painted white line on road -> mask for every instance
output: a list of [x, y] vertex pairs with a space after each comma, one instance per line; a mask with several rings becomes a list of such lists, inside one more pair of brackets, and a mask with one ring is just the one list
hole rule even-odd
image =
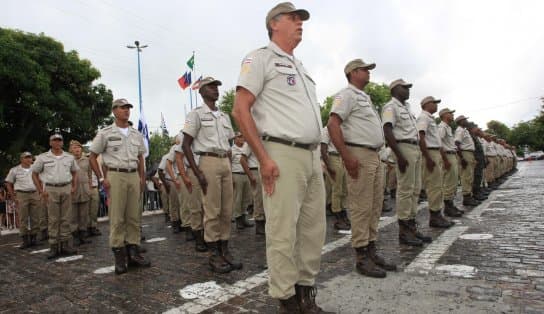
[[155, 238], [151, 238], [145, 241], [147, 243], [148, 243], [158, 242], [163, 241], [167, 239], [164, 237], [157, 237]]
[[[197, 283], [187, 286], [180, 290], [180, 294], [183, 298], [191, 300], [179, 307], [171, 309], [165, 312], [169, 314], [180, 313], [198, 313], [214, 307], [246, 292], [256, 287], [268, 282], [268, 272], [264, 271], [245, 279], [238, 281], [231, 285], [227, 284], [218, 284], [214, 281], [201, 283]], [[351, 242], [351, 235], [347, 235], [339, 239], [326, 244], [322, 250], [322, 254], [328, 253]], [[396, 221], [398, 216], [385, 217], [379, 223], [379, 230]]]
[[93, 273], [96, 274], [106, 274], [113, 273], [114, 271], [114, 266], [112, 265], [113, 266], [104, 267], [96, 269]]
[[73, 255], [75, 256], [70, 256], [57, 259], [55, 262], [63, 263], [66, 262], [78, 260], [83, 258], [83, 255]]
[[38, 250], [32, 251], [28, 254], [36, 254], [48, 252], [51, 250], [49, 249], [41, 249], [43, 250]]
[[465, 240], [483, 240], [492, 239], [494, 235], [490, 234], [464, 234], [459, 237], [459, 238]]
[[[144, 211], [142, 214], [142, 216], [148, 216], [164, 214], [164, 211], [159, 209], [159, 210], [148, 211]], [[103, 216], [105, 217], [98, 217], [97, 220], [98, 222], [102, 222], [109, 221], [109, 217], [107, 216]]]
[[439, 274], [443, 274], [454, 277], [471, 278], [472, 278], [476, 275], [477, 271], [476, 267], [465, 265], [461, 265], [458, 264], [454, 265], [443, 265], [437, 266], [433, 272]]

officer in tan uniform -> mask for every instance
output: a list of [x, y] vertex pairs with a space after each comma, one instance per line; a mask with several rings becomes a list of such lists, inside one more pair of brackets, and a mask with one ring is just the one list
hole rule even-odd
[[174, 180], [177, 180], [177, 174], [173, 173], [178, 171], [171, 168], [169, 169], [170, 171], [167, 170], [167, 159], [169, 154], [173, 152], [175, 146], [171, 146], [169, 152], [162, 157], [158, 167], [159, 176], [165, 187], [168, 194], [169, 209], [172, 231], [174, 233], [181, 233], [180, 207], [181, 209], [178, 190], [180, 187], [179, 182], [174, 182]]
[[324, 127], [321, 134], [321, 155], [331, 182], [331, 211], [335, 217], [334, 228], [338, 230], [350, 230], [351, 224], [345, 209], [346, 205], [347, 189], [346, 177], [347, 177], [343, 162], [340, 155], [330, 138], [328, 128]]
[[437, 228], [449, 228], [454, 224], [443, 217], [442, 213], [442, 209], [444, 205], [443, 190], [443, 164], [447, 162], [446, 166], [450, 166], [445, 153], [441, 148], [442, 144], [435, 118], [433, 115], [437, 110], [437, 105], [442, 101], [431, 96], [427, 96], [421, 102], [422, 111], [416, 121], [416, 123], [419, 133], [419, 145], [423, 156], [422, 171], [422, 181], [427, 194], [429, 211], [430, 211], [429, 226]]
[[464, 212], [460, 210], [455, 206], [453, 201], [457, 192], [458, 178], [458, 173], [457, 148], [455, 145], [453, 133], [451, 126], [450, 126], [453, 121], [455, 110], [451, 110], [447, 108], [443, 108], [439, 113], [441, 121], [438, 126], [438, 132], [441, 140], [442, 150], [445, 155], [443, 161], [443, 184], [442, 188], [444, 201], [444, 213], [450, 217], [460, 217]]
[[[89, 211], [88, 225], [87, 232], [88, 236], [99, 236], [102, 234], [97, 227], [98, 223], [97, 219], [99, 207], [100, 199], [98, 185], [98, 179], [94, 173], [91, 174], [91, 177]], [[91, 171], [92, 172], [92, 168]]]
[[20, 163], [18, 166], [11, 168], [5, 180], [9, 198], [15, 198], [16, 203], [19, 211], [19, 233], [22, 238], [23, 242], [20, 247], [22, 249], [35, 245], [37, 241], [37, 234], [39, 231], [39, 224], [41, 205], [39, 194], [32, 179], [32, 171], [31, 169], [33, 160], [31, 152], [23, 152], [20, 156]]
[[255, 226], [255, 225], [247, 220], [247, 208], [252, 204], [251, 183], [241, 163], [244, 151], [245, 140], [240, 132], [236, 132], [233, 145], [231, 149], [232, 153], [232, 172], [234, 187], [233, 217], [235, 217], [237, 229], [242, 229]]
[[[189, 227], [186, 231], [186, 240], [190, 241], [195, 239], [195, 250], [198, 252], [206, 252], [208, 249], [204, 239], [203, 213], [202, 202], [202, 191], [198, 179], [189, 164], [188, 160], [185, 156], [182, 145], [177, 145], [175, 149], [175, 158], [180, 177], [183, 183], [181, 192], [182, 194], [182, 211], [187, 211], [188, 215]], [[181, 143], [183, 143], [184, 137], [183, 131], [179, 134]], [[193, 154], [193, 159], [198, 163], [200, 156]]]
[[[51, 150], [38, 156], [32, 167], [34, 183], [40, 193], [41, 197], [47, 200], [50, 253], [47, 257], [49, 259], [55, 258], [61, 254], [75, 254], [76, 250], [73, 249], [70, 228], [72, 208], [72, 194], [75, 193], [77, 186], [77, 172], [79, 168], [74, 158], [71, 154], [67, 153], [62, 150], [63, 138], [61, 134], [54, 134], [50, 136], [50, 143]], [[43, 174], [40, 180], [40, 174]]]
[[455, 131], [455, 135], [454, 137], [458, 155], [460, 168], [459, 169], [459, 173], [461, 181], [463, 198], [463, 206], [476, 206], [481, 203], [472, 197], [472, 186], [474, 174], [474, 168], [476, 165], [476, 161], [474, 155], [475, 145], [467, 127], [468, 123], [467, 117], [461, 115], [455, 118], [458, 127]]
[[298, 59], [292, 53], [302, 39], [302, 23], [310, 17], [308, 11], [295, 8], [292, 3], [285, 2], [277, 5], [269, 11], [265, 20], [270, 42], [268, 46], [251, 52], [243, 59], [237, 88], [233, 113], [247, 142], [257, 157], [264, 190], [263, 199], [266, 216], [266, 245], [269, 280], [269, 294], [280, 301], [279, 313], [318, 313], [322, 311], [315, 302], [316, 289], [313, 285], [320, 268], [321, 252], [325, 238], [325, 191], [319, 149], [322, 126], [319, 105], [316, 94], [314, 81]]
[[85, 239], [85, 232], [88, 226], [90, 199], [90, 187], [92, 171], [87, 157], [82, 154], [82, 145], [77, 140], [71, 140], [69, 147], [69, 151], [74, 157], [79, 168], [77, 172], [78, 180], [78, 184], [75, 192], [72, 196], [72, 211], [71, 230], [75, 245], [78, 246], [82, 244], [90, 243], [91, 241]]
[[243, 146], [243, 150], [240, 162], [249, 180], [252, 191], [253, 203], [253, 216], [255, 220], [256, 228], [256, 235], [265, 235], [265, 216], [263, 203], [262, 182], [258, 169], [258, 160], [246, 141]]
[[392, 98], [384, 107], [382, 113], [382, 120], [385, 138], [389, 147], [395, 153], [397, 182], [396, 208], [399, 226], [399, 239], [400, 243], [412, 246], [421, 246], [425, 243], [432, 242], [432, 238], [421, 233], [418, 229], [415, 218], [417, 214], [418, 202], [421, 186], [421, 169], [422, 159], [421, 152], [418, 145], [418, 131], [416, 125], [416, 119], [412, 113], [409, 104], [407, 103], [412, 85], [401, 79], [397, 79], [390, 84]]
[[345, 67], [344, 72], [349, 84], [335, 95], [327, 127], [332, 141], [341, 156], [347, 172], [347, 186], [348, 190], [347, 201], [352, 221], [352, 245], [356, 254], [356, 268], [359, 273], [371, 277], [382, 278], [387, 276], [385, 270], [396, 270], [396, 265], [387, 263], [381, 256], [377, 255], [376, 243], [378, 231], [378, 226], [383, 204], [383, 188], [384, 174], [380, 158], [379, 151], [385, 142], [380, 118], [369, 96], [362, 90], [369, 82], [371, 70], [375, 68], [375, 63], [366, 63], [360, 59], [351, 60]]
[[[204, 238], [210, 251], [209, 264], [213, 272], [224, 273], [243, 268], [242, 264], [234, 259], [229, 251], [228, 244], [230, 237], [233, 200], [233, 189], [230, 156], [230, 149], [229, 140], [235, 136], [229, 116], [219, 110], [215, 105], [219, 95], [218, 87], [223, 83], [211, 77], [205, 77], [200, 84], [199, 91], [205, 104], [196, 108], [188, 114], [183, 131], [184, 137], [182, 146], [184, 154], [188, 160], [192, 170], [198, 180], [202, 193], [202, 203], [204, 211]], [[197, 165], [193, 153], [200, 157]]]
[[[109, 244], [114, 254], [115, 260], [115, 274], [121, 274], [127, 272], [127, 266], [134, 266], [149, 267], [151, 262], [143, 257], [140, 252], [141, 230], [141, 213], [140, 198], [145, 186], [145, 177], [144, 170], [145, 164], [143, 155], [146, 151], [142, 135], [129, 125], [130, 110], [133, 106], [125, 99], [118, 99], [112, 102], [112, 110], [115, 120], [113, 124], [99, 130], [90, 147], [90, 164], [99, 181], [108, 192], [110, 202], [109, 207], [109, 213], [110, 231]], [[106, 170], [102, 176], [102, 173], [96, 158], [100, 154]]]

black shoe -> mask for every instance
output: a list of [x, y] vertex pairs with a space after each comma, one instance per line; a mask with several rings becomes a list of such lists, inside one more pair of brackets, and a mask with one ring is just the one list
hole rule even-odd
[[237, 270], [242, 269], [243, 265], [242, 263], [234, 259], [234, 258], [230, 253], [228, 247], [228, 240], [220, 240], [219, 243], [219, 249], [221, 254], [226, 262], [231, 266], [232, 270]]
[[346, 221], [344, 218], [343, 212], [342, 211], [340, 212], [334, 213], [335, 216], [334, 229], [339, 230], [350, 230], [350, 226]]
[[112, 250], [114, 254], [115, 264], [114, 268], [115, 270], [115, 274], [119, 275], [128, 272], [127, 265], [126, 247], [119, 247], [117, 248], [112, 248]]
[[78, 231], [73, 231], [75, 232], [72, 232], [73, 241], [73, 245], [75, 246], [79, 246], [83, 243], [80, 242], [79, 233]]
[[172, 232], [176, 234], [181, 232], [181, 222], [180, 220], [176, 220], [171, 222], [172, 230]]
[[50, 250], [47, 256], [47, 259], [53, 259], [59, 256], [60, 256], [59, 248], [58, 244], [50, 244]]
[[369, 277], [376, 278], [386, 278], [386, 272], [378, 266], [375, 263], [369, 255], [368, 250], [368, 246], [360, 247], [354, 248], [356, 252], [356, 270], [361, 274]]
[[185, 231], [185, 240], [188, 241], [193, 241], [195, 240], [195, 236], [193, 232], [190, 227], [187, 227]]
[[420, 240], [424, 243], [429, 243], [433, 242], [432, 237], [425, 235], [420, 232], [417, 224], [415, 219], [411, 219], [410, 221], [409, 219], [410, 227], [415, 237]]
[[64, 241], [60, 243], [60, 251], [61, 255], [69, 256], [74, 255], [78, 253], [77, 249], [73, 248], [73, 247], [70, 243], [70, 241]]
[[399, 228], [399, 243], [402, 244], [419, 247], [423, 246], [423, 242], [414, 235], [411, 228], [410, 221], [408, 220], [398, 220]]
[[85, 231], [81, 230], [80, 229], [78, 233], [79, 239], [80, 244], [89, 244], [93, 242], [89, 240], [87, 240], [85, 238], [86, 235]]
[[265, 235], [265, 220], [256, 220], [256, 226], [255, 231], [256, 235]]
[[151, 262], [144, 257], [141, 253], [139, 249], [139, 246], [134, 244], [130, 244], [125, 247], [127, 247], [128, 255], [127, 264], [130, 268], [131, 266], [138, 267], [149, 267], [151, 266]]
[[449, 228], [454, 225], [454, 223], [444, 218], [444, 217], [441, 212], [442, 211], [430, 211], [429, 225], [430, 227], [439, 228]]
[[192, 231], [195, 237], [195, 250], [198, 252], [204, 252], [208, 251], [208, 248], [205, 241], [204, 240], [204, 230], [201, 229], [201, 230]]
[[377, 254], [377, 249], [375, 243], [375, 241], [370, 241], [368, 247], [367, 246], [368, 255], [376, 265], [383, 269], [387, 271], [396, 271], [397, 269], [397, 265], [386, 262], [384, 258]]
[[471, 207], [480, 205], [480, 203], [471, 196], [469, 195], [465, 195], [467, 196], [463, 196], [463, 203], [462, 201], [463, 206], [469, 206]]
[[214, 242], [208, 242], [207, 245], [210, 251], [209, 261], [209, 265], [212, 271], [216, 273], [227, 273], [231, 271], [232, 267], [224, 258], [221, 254], [219, 247], [219, 241]]
[[31, 245], [30, 239], [30, 235], [26, 235], [22, 236], [22, 243], [19, 247], [19, 249], [25, 249], [30, 247]]

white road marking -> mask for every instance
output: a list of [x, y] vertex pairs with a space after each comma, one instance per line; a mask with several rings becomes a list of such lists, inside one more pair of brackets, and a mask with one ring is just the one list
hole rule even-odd
[[155, 238], [151, 238], [146, 240], [145, 242], [148, 243], [158, 242], [166, 240], [166, 238], [164, 237], [157, 237]]
[[39, 250], [31, 251], [30, 254], [35, 254], [48, 252], [51, 250], [49, 249], [41, 249], [43, 250]]
[[[154, 210], [152, 211], [144, 211], [142, 214], [142, 216], [148, 216], [164, 214], [163, 210]], [[98, 222], [102, 222], [109, 221], [109, 217], [107, 216], [103, 216], [105, 217], [98, 217], [97, 220]]]
[[109, 267], [104, 267], [96, 269], [93, 273], [96, 274], [106, 274], [113, 273], [114, 271], [114, 266], [107, 266]]
[[492, 239], [494, 235], [490, 234], [464, 234], [459, 237], [459, 238], [465, 240], [483, 240]]
[[57, 259], [55, 262], [63, 263], [66, 262], [78, 260], [83, 258], [83, 255], [73, 255], [75, 256], [70, 256]]
[[439, 265], [441, 266], [436, 266], [434, 272], [438, 274], [445, 274], [449, 276], [456, 277], [468, 278], [472, 278], [476, 275], [477, 271], [476, 267], [465, 265]]

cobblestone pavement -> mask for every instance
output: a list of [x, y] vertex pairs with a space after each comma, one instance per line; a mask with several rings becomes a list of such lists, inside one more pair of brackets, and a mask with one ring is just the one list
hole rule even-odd
[[[382, 217], [378, 247], [384, 256], [400, 265], [398, 273], [388, 273], [388, 278], [380, 280], [363, 277], [354, 272], [354, 264], [349, 235], [334, 232], [329, 216], [327, 238], [322, 263], [322, 268], [317, 281], [318, 291], [317, 302], [326, 309], [344, 313], [374, 312], [379, 313], [433, 313], [440, 312], [463, 313], [544, 313], [544, 215], [543, 210], [544, 162], [520, 163], [519, 170], [485, 202], [457, 221], [456, 226], [446, 231], [430, 230], [427, 226], [428, 212], [421, 209], [417, 220], [436, 240], [424, 248], [407, 248], [398, 244], [396, 218], [393, 213], [387, 213]], [[275, 313], [277, 303], [267, 295], [267, 279], [263, 237], [256, 236], [253, 229], [237, 230], [233, 227], [231, 243], [232, 252], [244, 262], [243, 270], [215, 276], [208, 270], [206, 253], [195, 253], [193, 242], [186, 242], [183, 234], [172, 234], [171, 229], [166, 226], [162, 214], [143, 217], [143, 232], [149, 242], [144, 244], [152, 261], [152, 268], [134, 270], [117, 277], [112, 272], [113, 258], [107, 243], [108, 223], [99, 223], [103, 236], [92, 238], [93, 243], [80, 247], [79, 256], [72, 259], [46, 260], [46, 245], [22, 251], [18, 249], [19, 239], [15, 234], [0, 237], [0, 312], [171, 312], [237, 313], [242, 312]], [[420, 208], [424, 209], [427, 203], [422, 203]]]

